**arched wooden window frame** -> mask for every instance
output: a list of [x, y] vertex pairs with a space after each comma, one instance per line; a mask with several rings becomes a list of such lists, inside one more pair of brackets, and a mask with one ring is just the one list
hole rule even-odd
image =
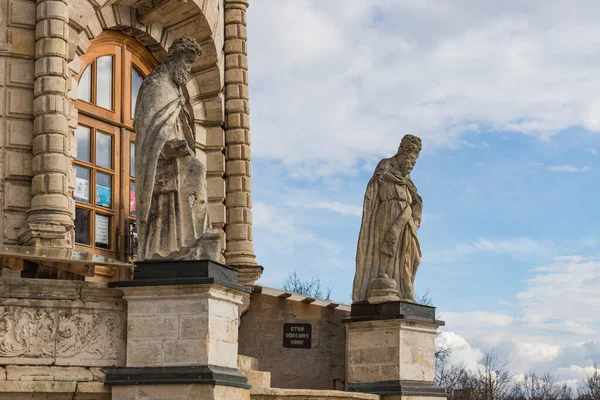
[[[113, 178], [111, 194], [112, 202], [110, 209], [98, 207], [92, 195], [94, 178], [89, 180], [89, 204], [76, 201], [76, 207], [91, 210], [90, 214], [99, 214], [111, 216], [110, 245], [108, 249], [100, 248], [94, 244], [94, 218], [90, 216], [90, 245], [76, 243], [76, 247], [91, 252], [123, 260], [131, 260], [126, 252], [129, 223], [136, 220], [130, 209], [130, 187], [135, 180], [131, 173], [131, 147], [135, 140], [133, 125], [131, 98], [132, 82], [131, 68], [135, 68], [144, 78], [159, 64], [146, 48], [132, 37], [117, 31], [106, 31], [93, 40], [87, 52], [81, 56], [81, 70], [75, 78], [78, 82], [82, 75], [94, 61], [103, 56], [113, 56], [112, 110], [93, 105], [96, 88], [92, 88], [91, 102], [77, 99], [74, 106], [78, 109], [79, 125], [87, 126], [112, 135], [112, 170], [104, 170], [94, 165], [93, 160], [88, 163], [75, 159], [74, 164], [96, 171], [112, 173]], [[100, 279], [111, 280], [113, 272], [100, 269], [98, 273]], [[96, 67], [94, 63], [91, 72], [92, 87], [95, 83]], [[90, 145], [90, 153], [94, 152], [92, 139]]]

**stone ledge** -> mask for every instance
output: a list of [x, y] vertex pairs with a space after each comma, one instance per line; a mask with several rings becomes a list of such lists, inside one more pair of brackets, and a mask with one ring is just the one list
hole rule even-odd
[[252, 387], [247, 383], [247, 378], [236, 369], [211, 365], [204, 365], [202, 366], [170, 367], [151, 367], [129, 368], [107, 368], [105, 384], [111, 386], [136, 385], [191, 384], [203, 384], [244, 388], [248, 388]]
[[331, 399], [346, 400], [379, 400], [380, 396], [375, 394], [357, 393], [339, 391], [323, 390], [288, 389], [265, 388], [256, 388], [251, 390], [251, 400], [327, 400]]
[[358, 383], [348, 383], [347, 391], [352, 392], [371, 393], [380, 395], [397, 394], [407, 396], [442, 397], [446, 399], [447, 395], [446, 390], [431, 382], [411, 381], [399, 380], [393, 381], [376, 382]]

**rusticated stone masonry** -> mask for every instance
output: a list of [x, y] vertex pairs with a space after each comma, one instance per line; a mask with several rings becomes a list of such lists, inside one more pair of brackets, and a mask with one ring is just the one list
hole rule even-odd
[[31, 207], [27, 212], [25, 225], [19, 235], [22, 243], [26, 245], [38, 245], [58, 247], [73, 247], [73, 201], [69, 195], [69, 174], [71, 170], [70, 147], [70, 132], [69, 123], [71, 106], [68, 96], [68, 60], [69, 11], [67, 2], [60, 0], [40, 0], [37, 5], [36, 30], [34, 99], [33, 110], [34, 117], [32, 179], [32, 192]]
[[263, 268], [256, 264], [252, 240], [252, 218], [250, 154], [250, 139], [248, 78], [246, 12], [248, 5], [248, 0], [225, 0], [225, 57], [226, 130], [225, 134], [226, 150], [226, 196], [227, 218], [226, 230], [227, 242], [225, 255], [227, 264], [238, 268], [240, 284], [252, 285], [260, 276]]

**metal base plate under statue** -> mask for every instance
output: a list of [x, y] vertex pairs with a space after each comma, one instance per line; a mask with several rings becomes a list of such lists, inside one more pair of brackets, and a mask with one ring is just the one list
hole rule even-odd
[[381, 395], [382, 400], [439, 400], [447, 397], [445, 390], [434, 384], [435, 370], [435, 347], [434, 340], [437, 329], [445, 323], [435, 319], [435, 308], [414, 303], [398, 301], [376, 304], [354, 303], [351, 308], [351, 317], [344, 320], [346, 327], [346, 373], [347, 391], [369, 393]]
[[237, 369], [239, 308], [242, 304], [243, 297], [249, 295], [250, 289], [238, 284], [235, 269], [210, 261], [147, 261], [136, 264], [134, 281], [115, 282], [110, 285], [122, 289], [128, 305], [127, 356], [125, 368], [112, 368], [107, 371], [106, 384], [112, 387], [112, 398], [120, 400], [155, 399], [183, 400], [194, 399], [219, 400], [250, 400], [248, 379]]

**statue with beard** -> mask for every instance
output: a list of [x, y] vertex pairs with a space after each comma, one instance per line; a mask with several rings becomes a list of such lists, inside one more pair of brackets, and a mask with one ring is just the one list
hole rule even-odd
[[353, 303], [366, 302], [373, 304], [403, 300], [415, 302], [414, 281], [421, 257], [421, 252], [417, 234], [422, 216], [422, 201], [410, 176], [422, 147], [421, 139], [413, 135], [406, 135], [402, 139], [396, 155], [380, 161], [376, 168], [373, 176], [368, 184], [364, 200], [362, 221], [357, 248], [356, 263], [356, 271], [353, 289]]
[[207, 209], [207, 192], [206, 167], [195, 155], [195, 140], [194, 125], [188, 111], [188, 103], [182, 89], [190, 79], [192, 65], [201, 52], [201, 47], [194, 39], [185, 37], [175, 40], [169, 49], [166, 59], [144, 79], [138, 94], [134, 118], [134, 126], [136, 133], [135, 167], [138, 226], [138, 260], [206, 260], [219, 261], [221, 254], [221, 235], [212, 230]]

